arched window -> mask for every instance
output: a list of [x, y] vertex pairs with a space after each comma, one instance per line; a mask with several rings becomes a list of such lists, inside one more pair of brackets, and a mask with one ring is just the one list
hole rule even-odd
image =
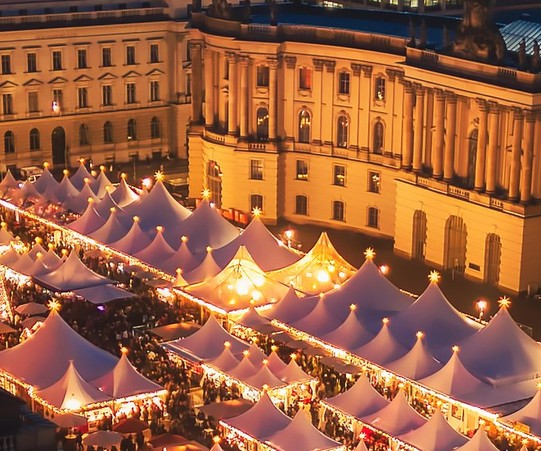
[[373, 135], [373, 153], [378, 154], [382, 154], [384, 147], [384, 127], [383, 122], [379, 120], [374, 124]]
[[82, 145], [89, 145], [89, 130], [87, 125], [85, 124], [81, 124], [79, 128], [79, 144]]
[[299, 128], [298, 133], [299, 137], [298, 139], [300, 143], [309, 143], [310, 138], [310, 134], [311, 118], [310, 113], [304, 108], [299, 114]]
[[30, 140], [30, 150], [39, 150], [40, 148], [40, 134], [38, 129], [34, 128], [35, 129], [31, 129], [29, 136]]
[[151, 139], [156, 139], [161, 137], [160, 124], [160, 120], [156, 117], [152, 117], [151, 122]]
[[108, 121], [106, 121], [103, 126], [103, 142], [106, 143], [112, 143], [113, 141], [113, 126], [112, 122]]
[[471, 189], [474, 188], [475, 182], [476, 163], [477, 157], [478, 133], [478, 129], [474, 129], [470, 134], [469, 138], [468, 147], [468, 172], [466, 184], [467, 184], [467, 188]]
[[15, 153], [15, 142], [14, 133], [11, 131], [7, 131], [4, 135], [4, 150], [5, 154], [10, 154]]
[[347, 148], [348, 144], [348, 132], [349, 122], [347, 117], [345, 114], [341, 114], [338, 118], [337, 129], [337, 147]]
[[256, 118], [257, 116], [257, 128], [256, 132], [258, 141], [267, 141], [269, 133], [269, 120], [268, 109], [265, 107], [260, 107], [257, 110]]
[[127, 140], [130, 141], [137, 140], [137, 128], [135, 119], [130, 119], [128, 120], [127, 129]]

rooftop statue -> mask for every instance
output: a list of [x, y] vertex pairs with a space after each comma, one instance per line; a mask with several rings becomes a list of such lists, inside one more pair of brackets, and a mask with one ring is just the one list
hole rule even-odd
[[506, 53], [506, 46], [502, 36], [495, 24], [491, 21], [489, 10], [489, 6], [490, 0], [465, 0], [464, 5], [464, 14], [462, 22], [458, 29], [456, 38], [452, 46], [452, 53], [457, 56], [473, 60], [480, 61], [498, 63], [503, 61]]

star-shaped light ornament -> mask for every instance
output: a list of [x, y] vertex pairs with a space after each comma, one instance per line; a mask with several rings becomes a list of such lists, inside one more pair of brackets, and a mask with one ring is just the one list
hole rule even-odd
[[441, 277], [439, 272], [435, 270], [432, 270], [429, 275], [428, 277], [430, 281], [430, 282], [437, 283], [438, 283]]
[[502, 296], [498, 301], [499, 306], [503, 308], [509, 308], [511, 304], [511, 299], [506, 296]]
[[254, 207], [252, 211], [252, 215], [255, 217], [260, 217], [261, 215], [261, 209], [258, 207]]
[[165, 177], [163, 172], [159, 171], [157, 171], [154, 175], [156, 182], [163, 181]]
[[365, 258], [372, 261], [376, 254], [373, 248], [370, 247], [366, 249], [364, 253]]
[[211, 195], [211, 191], [207, 188], [202, 191], [202, 195], [203, 199], [209, 200]]

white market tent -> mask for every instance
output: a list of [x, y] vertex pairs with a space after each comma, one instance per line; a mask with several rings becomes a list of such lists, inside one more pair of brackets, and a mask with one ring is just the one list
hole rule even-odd
[[263, 364], [256, 372], [256, 373], [252, 375], [241, 379], [244, 383], [258, 390], [262, 390], [266, 387], [271, 390], [278, 388], [285, 387], [289, 384], [282, 380], [272, 373], [267, 366]]
[[22, 205], [28, 200], [32, 202], [37, 202], [41, 198], [41, 194], [38, 192], [33, 183], [28, 180], [26, 180], [22, 185], [20, 189], [14, 191], [11, 200], [11, 202], [18, 205]]
[[161, 392], [164, 388], [148, 379], [138, 372], [128, 359], [126, 353], [123, 353], [114, 368], [102, 376], [96, 379], [91, 381], [92, 385], [99, 388], [100, 391], [114, 398], [129, 398], [144, 393]]
[[223, 268], [218, 265], [214, 259], [212, 254], [212, 250], [207, 248], [207, 253], [199, 265], [192, 269], [184, 273], [183, 272], [183, 276], [189, 284], [194, 284], [206, 281], [206, 280], [210, 279], [220, 272]]
[[371, 384], [366, 376], [362, 374], [353, 386], [348, 390], [333, 397], [325, 399], [321, 402], [325, 406], [330, 406], [331, 408], [357, 420], [379, 411], [389, 404], [389, 401], [380, 394]]
[[256, 366], [252, 360], [250, 359], [248, 351], [245, 351], [244, 355], [237, 366], [228, 371], [229, 375], [238, 380], [243, 381], [252, 376], [257, 372], [260, 365]]
[[329, 450], [345, 450], [346, 447], [334, 440], [326, 436], [313, 425], [310, 418], [310, 412], [300, 409], [296, 414], [292, 421], [284, 428], [270, 435], [266, 440], [274, 449], [287, 451], [292, 450], [298, 451]]
[[2, 223], [0, 226], [0, 245], [6, 246], [8, 245], [15, 240], [14, 236], [8, 231], [6, 223]]
[[97, 347], [81, 336], [68, 325], [57, 312], [52, 311], [42, 325], [31, 337], [14, 347], [0, 352], [0, 372], [5, 372], [22, 381], [40, 389], [51, 386], [65, 374], [68, 362], [72, 360], [82, 378], [88, 381], [95, 379], [113, 368], [118, 360], [115, 356]]
[[88, 182], [84, 182], [84, 185], [78, 195], [74, 197], [67, 199], [64, 203], [64, 208], [73, 212], [81, 214], [86, 210], [91, 198], [95, 205], [99, 200], [99, 199], [91, 189]]
[[163, 261], [170, 257], [175, 253], [175, 249], [172, 248], [164, 238], [164, 232], [162, 226], [156, 226], [156, 235], [150, 244], [133, 256], [144, 262], [155, 267], [160, 268]]
[[295, 322], [306, 316], [314, 309], [318, 302], [319, 298], [318, 296], [312, 296], [303, 298], [299, 298], [296, 292], [293, 288], [289, 288], [287, 292], [278, 302], [262, 312], [262, 315], [270, 319], [274, 319], [285, 324], [290, 324]]
[[499, 449], [491, 442], [483, 428], [479, 428], [470, 440], [465, 444], [455, 449], [454, 451], [499, 451]]
[[356, 268], [344, 259], [333, 246], [326, 232], [322, 232], [314, 246], [302, 258], [286, 267], [270, 272], [269, 277], [273, 278], [287, 285], [290, 285], [303, 292], [309, 294], [317, 294], [328, 291], [343, 283], [356, 272]]
[[[202, 283], [187, 286], [183, 289], [191, 296], [204, 301], [223, 311], [233, 311], [247, 308], [251, 305], [264, 305], [276, 302], [286, 294], [288, 288], [283, 285], [268, 278], [264, 272], [256, 264], [247, 250], [242, 245], [235, 256], [221, 272]], [[185, 278], [190, 281], [188, 273]]]
[[267, 360], [267, 355], [265, 354], [261, 348], [259, 348], [255, 342], [252, 342], [249, 347], [247, 351], [247, 354], [249, 359], [252, 363], [258, 367], [262, 365], [263, 361]]
[[83, 214], [78, 218], [72, 222], [67, 225], [68, 228], [78, 233], [85, 235], [89, 235], [100, 228], [105, 224], [106, 220], [98, 214], [94, 207], [94, 201], [87, 201], [87, 207]]
[[426, 335], [426, 344], [431, 353], [440, 359], [447, 360], [450, 356], [450, 350], [452, 346], [479, 330], [481, 325], [471, 320], [454, 308], [444, 296], [436, 282], [432, 281], [414, 303], [394, 316], [389, 326], [392, 333], [405, 347], [411, 348], [415, 342], [416, 332], [423, 331]]
[[446, 420], [440, 409], [437, 409], [426, 423], [417, 429], [402, 435], [398, 436], [399, 440], [408, 444], [420, 450], [441, 451], [447, 451], [452, 450], [467, 443], [468, 438], [456, 431]]
[[104, 244], [109, 244], [117, 241], [123, 237], [127, 233], [128, 229], [124, 225], [118, 218], [116, 209], [112, 209], [110, 214], [107, 220], [104, 225], [95, 231], [90, 234], [90, 237], [95, 240]]
[[[316, 381], [316, 378], [303, 371], [297, 363], [295, 358], [291, 358], [290, 362], [281, 370], [274, 370], [270, 365], [270, 363], [267, 363], [266, 367], [281, 380], [289, 384], [292, 383], [307, 383], [311, 381]], [[278, 366], [275, 362], [273, 366]]]
[[97, 178], [91, 181], [90, 186], [94, 192], [98, 197], [103, 198], [108, 192], [110, 188], [114, 188], [112, 182], [110, 181], [105, 173], [105, 170], [102, 168]]
[[214, 359], [222, 353], [225, 342], [229, 342], [231, 347], [231, 351], [236, 357], [249, 348], [249, 344], [232, 335], [228, 332], [219, 324], [213, 314], [209, 318], [201, 328], [190, 336], [162, 344], [163, 348], [170, 353], [193, 363], [200, 363]]
[[230, 320], [240, 325], [254, 330], [264, 334], [268, 334], [280, 330], [273, 326], [268, 319], [260, 315], [257, 311], [253, 306], [249, 306], [249, 308], [243, 312], [239, 314], [234, 313], [230, 315]]
[[129, 255], [134, 255], [146, 248], [151, 244], [152, 240], [146, 233], [141, 230], [139, 223], [139, 219], [136, 215], [133, 219], [133, 224], [127, 233], [118, 240], [109, 244], [110, 247]]
[[[184, 273], [188, 273], [192, 270], [200, 265], [202, 261], [199, 257], [194, 256], [189, 249], [187, 245], [187, 237], [182, 237], [180, 246], [171, 257], [168, 258], [161, 263], [161, 268], [166, 272], [170, 274], [176, 274], [177, 269], [181, 269]], [[214, 275], [218, 273], [220, 269], [218, 265], [214, 262], [213, 255], [208, 259], [212, 259], [209, 264], [214, 265]], [[208, 251], [205, 255], [209, 255]]]
[[57, 199], [60, 203], [64, 203], [68, 199], [76, 196], [79, 194], [79, 190], [73, 186], [68, 176], [67, 170], [65, 171], [63, 177], [61, 181], [58, 185], [56, 190], [55, 195]]
[[50, 171], [49, 171], [48, 167], [45, 167], [43, 172], [34, 183], [34, 186], [39, 193], [42, 194], [49, 190], [55, 191], [58, 185], [58, 183], [54, 178]]
[[[332, 310], [335, 308], [340, 309], [345, 307], [339, 306], [335, 306], [328, 297], [328, 293], [321, 293], [318, 297], [317, 302], [314, 307], [309, 313], [298, 320], [290, 324], [294, 328], [319, 338], [339, 327], [341, 323], [347, 319], [347, 316], [340, 315], [340, 317]], [[347, 308], [349, 312], [349, 306]]]
[[531, 379], [537, 377], [541, 374], [541, 345], [526, 334], [512, 319], [506, 306], [504, 304], [486, 326], [475, 334], [461, 342], [461, 359], [470, 371], [480, 378], [488, 381], [494, 385], [501, 385]]
[[267, 365], [270, 370], [275, 374], [279, 375], [287, 366], [287, 365], [278, 355], [275, 349], [272, 350], [272, 351], [267, 359]]
[[417, 332], [417, 340], [414, 346], [408, 353], [394, 361], [388, 363], [384, 366], [395, 373], [413, 380], [421, 379], [430, 375], [442, 368], [442, 364], [432, 356], [428, 350], [424, 341], [424, 332]]
[[79, 167], [75, 173], [71, 176], [70, 180], [74, 187], [78, 190], [82, 190], [86, 183], [85, 180], [92, 181], [94, 180], [94, 178], [87, 169], [83, 162], [81, 162]]
[[196, 254], [204, 252], [209, 245], [213, 249], [222, 247], [236, 238], [239, 234], [239, 229], [226, 220], [210, 203], [208, 199], [203, 199], [192, 214], [179, 224], [176, 231], [178, 236], [188, 236], [187, 244], [192, 253]]
[[[45, 189], [41, 194], [40, 201], [37, 203], [41, 202], [45, 202], [48, 204], [60, 204], [60, 202], [56, 194], [57, 192], [58, 182], [54, 181], [55, 182], [51, 182], [47, 185], [46, 185]], [[33, 183], [37, 183], [38, 180]]]
[[18, 252], [11, 246], [10, 246], [8, 250], [0, 256], [0, 265], [10, 267], [17, 262], [20, 256]]
[[500, 421], [513, 424], [517, 422], [529, 426], [529, 432], [537, 436], [541, 436], [541, 388], [538, 387], [538, 389], [534, 397], [524, 407], [517, 411], [500, 419]]
[[74, 289], [73, 291], [76, 295], [84, 298], [88, 301], [94, 304], [102, 304], [117, 300], [131, 298], [137, 296], [133, 293], [111, 284], [105, 284], [78, 289]]
[[269, 231], [263, 223], [258, 215], [255, 215], [252, 220], [244, 230], [239, 235], [223, 246], [213, 251], [214, 257], [219, 266], [223, 268], [234, 256], [240, 246], [245, 246], [252, 256], [255, 262], [266, 272], [291, 265], [298, 260], [300, 256], [289, 249]]
[[111, 194], [111, 196], [118, 206], [119, 206], [123, 209], [129, 205], [139, 200], [139, 195], [134, 192], [128, 185], [126, 181], [125, 177], [121, 177], [121, 179], [119, 183]]
[[350, 312], [345, 321], [336, 328], [329, 332], [321, 336], [322, 340], [335, 346], [350, 351], [366, 344], [374, 338], [374, 334], [366, 328], [362, 321], [358, 318], [356, 306], [352, 305], [350, 308]]
[[36, 259], [38, 254], [44, 254], [47, 252], [40, 243], [40, 239], [36, 239], [36, 241], [33, 245], [31, 249], [27, 254], [32, 260], [33, 261]]
[[105, 190], [105, 194], [102, 196], [97, 196], [101, 199], [95, 203], [95, 208], [98, 214], [103, 217], [107, 218], [111, 212], [111, 208], [115, 208], [118, 211], [122, 211], [122, 209], [114, 200], [109, 192], [109, 190]]
[[64, 375], [57, 381], [48, 387], [37, 391], [36, 395], [49, 404], [59, 409], [67, 409], [77, 411], [86, 406], [110, 400], [110, 396], [96, 388], [84, 380], [78, 372], [73, 362], [71, 360]]
[[218, 357], [215, 358], [208, 361], [207, 364], [213, 367], [218, 369], [223, 372], [227, 372], [238, 366], [240, 362], [232, 353], [229, 346], [224, 346], [223, 350]]
[[10, 195], [14, 191], [19, 189], [20, 182], [16, 180], [9, 169], [6, 174], [0, 183], [0, 196], [4, 198]]

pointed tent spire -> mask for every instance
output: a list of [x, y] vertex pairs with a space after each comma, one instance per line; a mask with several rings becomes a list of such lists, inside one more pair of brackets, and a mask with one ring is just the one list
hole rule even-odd
[[8, 231], [7, 227], [7, 223], [3, 222], [0, 225], [0, 245], [8, 245], [15, 240], [15, 239], [12, 234]]
[[272, 372], [279, 377], [279, 379], [289, 384], [294, 383], [306, 383], [318, 379], [303, 371], [296, 362], [296, 358], [291, 358], [290, 362], [287, 365], [284, 369], [278, 372]]
[[58, 182], [54, 178], [46, 165], [43, 172], [39, 177], [34, 183], [34, 186], [39, 193], [42, 194], [47, 190], [55, 191], [57, 186], [58, 186]]
[[163, 261], [173, 255], [175, 251], [166, 241], [163, 234], [164, 230], [160, 225], [156, 229], [157, 233], [152, 242], [142, 250], [136, 253], [135, 255], [138, 259], [151, 265], [160, 268]]
[[216, 358], [209, 361], [208, 364], [218, 369], [223, 372], [227, 372], [234, 368], [238, 366], [240, 362], [232, 353], [230, 349], [230, 342], [224, 343], [224, 348], [221, 354]]
[[127, 233], [127, 229], [118, 219], [116, 210], [112, 209], [108, 219], [103, 226], [98, 229], [90, 234], [91, 238], [104, 244], [109, 244], [119, 240], [121, 238]]
[[106, 190], [104, 196], [99, 196], [100, 200], [95, 203], [95, 208], [98, 214], [103, 217], [108, 217], [110, 212], [113, 207], [120, 213], [123, 209], [115, 202], [110, 193]]
[[26, 180], [22, 185], [20, 189], [14, 192], [11, 202], [19, 205], [23, 205], [27, 200], [34, 202], [38, 201], [41, 197], [40, 193], [38, 192], [33, 183], [28, 180]]
[[1, 197], [5, 197], [11, 191], [19, 188], [19, 182], [14, 177], [10, 170], [8, 168], [8, 170], [2, 181], [0, 183], [0, 195]]
[[263, 361], [267, 359], [267, 355], [259, 348], [255, 342], [252, 342], [248, 348], [249, 356], [250, 361], [258, 368], [263, 364]]
[[83, 214], [79, 218], [67, 225], [67, 227], [81, 234], [85, 235], [89, 235], [100, 228], [105, 224], [106, 220], [99, 215], [95, 210], [93, 202], [88, 202], [87, 208]]
[[270, 389], [274, 389], [285, 386], [288, 384], [281, 380], [276, 376], [272, 373], [266, 365], [262, 365], [256, 373], [244, 379], [243, 382], [259, 390]]
[[526, 425], [530, 428], [530, 432], [537, 436], [541, 436], [541, 387], [538, 385], [537, 391], [534, 397], [521, 409], [513, 413], [502, 418], [502, 420], [512, 422], [510, 423], [518, 422]]
[[229, 375], [233, 377], [242, 381], [246, 380], [248, 377], [252, 376], [257, 373], [258, 368], [254, 365], [249, 356], [249, 351], [245, 349], [243, 357], [240, 361], [239, 365], [229, 371]]
[[267, 359], [267, 366], [271, 372], [272, 372], [277, 375], [287, 367], [287, 365], [278, 355], [276, 351], [277, 347], [272, 347], [274, 348], [270, 354]]
[[126, 181], [125, 177], [121, 177], [120, 181], [115, 190], [111, 194], [111, 196], [116, 203], [122, 208], [124, 208], [133, 203], [139, 201], [140, 196], [133, 191], [128, 185]]
[[388, 326], [389, 320], [384, 317], [382, 326], [377, 335], [368, 343], [352, 351], [355, 354], [365, 359], [378, 364], [385, 364], [401, 357], [407, 353], [408, 349], [401, 345], [393, 336], [390, 331]]
[[183, 273], [188, 273], [199, 265], [202, 260], [192, 254], [187, 245], [187, 237], [183, 236], [181, 239], [181, 244], [174, 254], [163, 262], [162, 266], [165, 271], [171, 274], [175, 274], [177, 269], [179, 268], [183, 269]]
[[289, 288], [286, 294], [276, 303], [262, 313], [265, 317], [272, 319], [288, 324], [295, 322], [308, 315], [315, 307], [319, 298], [318, 296], [312, 296], [303, 298], [299, 298], [296, 292], [293, 288]]
[[55, 192], [56, 197], [60, 203], [64, 203], [68, 199], [77, 196], [80, 192], [73, 185], [69, 179], [67, 171], [65, 171], [64, 175], [61, 181], [58, 185]]
[[85, 166], [84, 161], [80, 161], [80, 166], [70, 179], [71, 182], [76, 189], [82, 190], [85, 184], [85, 179], [90, 180], [88, 181], [93, 181], [94, 179]]
[[321, 337], [325, 341], [341, 348], [341, 349], [352, 350], [364, 345], [374, 338], [374, 334], [366, 328], [366, 327], [358, 317], [355, 304], [350, 305], [350, 312], [346, 320], [339, 326]]
[[108, 178], [103, 167], [102, 167], [98, 176], [95, 180], [91, 181], [90, 187], [98, 197], [102, 198], [109, 192], [108, 187], [112, 192], [113, 184]]
[[129, 255], [134, 255], [146, 248], [151, 244], [152, 240], [146, 233], [142, 231], [139, 225], [139, 221], [137, 217], [134, 217], [133, 223], [130, 229], [125, 235], [115, 242], [109, 244], [109, 246]]
[[[76, 213], [81, 213], [85, 211], [88, 207], [89, 199], [92, 199], [92, 202], [96, 203], [100, 200], [93, 192], [90, 187], [88, 182], [84, 182], [84, 184], [81, 190], [77, 196], [67, 199], [64, 205], [67, 209]], [[109, 211], [106, 218], [105, 219], [109, 216]]]
[[481, 426], [467, 443], [460, 447], [455, 449], [454, 451], [499, 451], [499, 449], [491, 442], [486, 433], [484, 429]]
[[367, 447], [362, 438], [361, 439], [358, 444], [355, 448], [354, 451], [368, 451]]

